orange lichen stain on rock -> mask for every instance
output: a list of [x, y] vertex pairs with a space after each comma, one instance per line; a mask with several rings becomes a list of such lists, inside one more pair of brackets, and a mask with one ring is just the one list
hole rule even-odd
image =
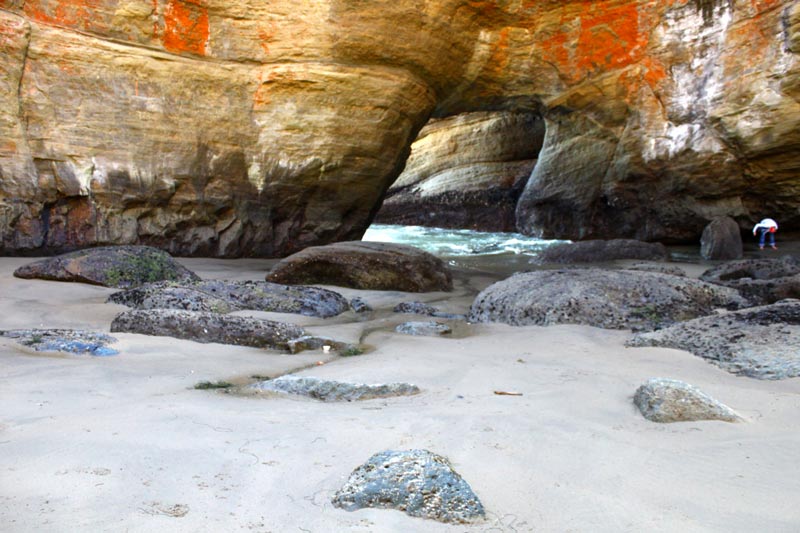
[[258, 32], [259, 40], [259, 44], [265, 54], [268, 55], [270, 54], [270, 43], [274, 38], [277, 31], [276, 25], [272, 22], [270, 22], [267, 27], [260, 27]]
[[511, 29], [507, 27], [499, 31], [497, 42], [494, 43], [489, 61], [487, 63], [487, 67], [491, 72], [498, 73], [502, 72], [507, 68], [509, 61], [508, 46], [509, 48], [509, 33]]
[[589, 7], [581, 18], [576, 54], [578, 69], [585, 72], [604, 71], [627, 66], [640, 60], [648, 40], [647, 34], [640, 31], [638, 4], [632, 3], [606, 9]]
[[161, 40], [165, 49], [171, 52], [205, 55], [210, 32], [208, 10], [202, 2], [195, 0], [169, 0], [164, 11], [164, 30]]
[[99, 8], [99, 0], [28, 0], [23, 7], [23, 12], [30, 18], [36, 21], [49, 24], [85, 30], [89, 29], [94, 25], [95, 17], [94, 11]]
[[644, 67], [645, 81], [653, 86], [667, 76], [663, 66], [657, 61], [649, 57], [647, 50], [651, 29], [658, 20], [658, 6], [627, 3], [596, 2], [583, 4], [565, 4], [557, 20], [559, 24], [552, 24], [550, 34], [539, 39], [539, 46], [542, 59], [557, 67], [563, 79], [571, 83], [576, 83], [589, 77], [640, 64]]

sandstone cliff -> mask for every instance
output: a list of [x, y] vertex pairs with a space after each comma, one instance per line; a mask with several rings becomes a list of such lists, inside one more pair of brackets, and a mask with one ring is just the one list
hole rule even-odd
[[312, 244], [358, 238], [374, 215], [389, 185], [400, 173], [418, 132], [431, 116], [443, 117], [471, 111], [507, 111], [539, 114], [546, 127], [543, 149], [517, 206], [517, 225], [527, 233], [572, 238], [617, 236], [673, 240], [696, 239], [712, 216], [731, 215], [743, 224], [769, 213], [786, 227], [800, 222], [797, 197], [800, 192], [800, 2], [787, 0], [539, 1], [385, 1], [311, 0], [304, 2], [228, 0], [0, 0], [0, 253], [43, 253], [102, 243], [149, 243], [179, 254], [277, 256]]

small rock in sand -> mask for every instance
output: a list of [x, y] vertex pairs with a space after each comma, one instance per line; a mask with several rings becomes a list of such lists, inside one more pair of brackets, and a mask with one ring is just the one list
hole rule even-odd
[[399, 333], [416, 336], [440, 336], [452, 333], [452, 328], [446, 324], [433, 321], [411, 321], [400, 324], [394, 329]]
[[421, 391], [416, 385], [405, 383], [373, 384], [348, 383], [311, 377], [304, 377], [287, 375], [278, 378], [249, 385], [246, 389], [252, 391], [265, 391], [304, 396], [327, 402], [364, 400], [417, 394]]
[[401, 451], [386, 451], [375, 454], [364, 464], [352, 472], [347, 482], [332, 498], [333, 505], [348, 511], [353, 511], [364, 508], [384, 508], [401, 510], [411, 516], [431, 519], [447, 523], [467, 523], [486, 516], [483, 505], [465, 480], [453, 470], [447, 459], [428, 450], [417, 449]]
[[736, 412], [687, 383], [677, 380], [658, 378], [653, 378], [638, 388], [634, 396], [634, 403], [645, 418], [653, 422], [666, 423], [686, 421], [715, 420], [730, 422], [739, 422], [744, 421]]
[[0, 336], [16, 339], [18, 343], [39, 352], [60, 352], [74, 354], [87, 354], [95, 356], [103, 356], [118, 355], [118, 351], [106, 346], [118, 340], [105, 334], [79, 330], [57, 329], [19, 329], [0, 331]]

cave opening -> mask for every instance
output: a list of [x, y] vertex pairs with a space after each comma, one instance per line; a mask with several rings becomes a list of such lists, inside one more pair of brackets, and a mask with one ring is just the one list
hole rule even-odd
[[413, 144], [404, 170], [389, 189], [381, 207], [363, 239], [408, 244], [419, 247], [437, 255], [461, 256], [505, 253], [518, 254], [533, 254], [551, 242], [520, 234], [517, 230], [516, 205], [536, 165], [544, 141], [545, 121], [539, 113], [524, 111], [481, 111], [464, 113], [444, 118], [431, 119], [420, 132]]

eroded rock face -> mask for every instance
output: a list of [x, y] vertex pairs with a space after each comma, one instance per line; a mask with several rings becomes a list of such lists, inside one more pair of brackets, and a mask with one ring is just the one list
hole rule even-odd
[[789, 298], [800, 298], [800, 262], [791, 256], [786, 256], [781, 259], [748, 259], [728, 262], [708, 270], [701, 275], [700, 279], [736, 289], [754, 305], [761, 305], [773, 303]]
[[285, 284], [324, 284], [370, 290], [390, 290], [411, 292], [452, 291], [452, 274], [443, 261], [433, 255], [411, 246], [387, 243], [357, 241], [336, 243], [331, 245], [308, 248], [282, 260], [267, 274], [267, 281]]
[[788, 300], [775, 304], [745, 309], [716, 316], [703, 317], [657, 331], [638, 334], [629, 342], [628, 346], [658, 346], [685, 350], [714, 363], [729, 372], [755, 378], [775, 380], [800, 376], [800, 300]]
[[302, 3], [237, 1], [123, 0], [0, 0], [0, 253], [51, 253], [97, 244], [150, 244], [180, 255], [280, 256], [310, 245], [361, 237], [391, 182], [399, 175], [417, 133], [429, 119], [476, 111], [540, 114], [547, 128], [538, 161], [516, 207], [517, 227], [530, 234], [575, 239], [620, 237], [696, 241], [709, 219], [726, 214], [745, 226], [768, 213], [790, 227], [798, 222], [800, 150], [800, 8], [794, 0], [680, 0], [673, 2], [470, 2], [463, 0], [372, 2], [317, 0]]
[[687, 278], [651, 272], [625, 270], [612, 271], [593, 269], [555, 270], [520, 273], [486, 288], [475, 298], [468, 319], [473, 322], [500, 322], [515, 326], [534, 325], [581, 324], [610, 329], [648, 330], [710, 314], [717, 308], [739, 308], [747, 303], [735, 290]]
[[516, 231], [516, 203], [534, 167], [544, 136], [544, 122], [538, 114], [501, 112], [492, 113], [477, 112], [429, 122], [412, 145], [411, 152], [404, 171], [389, 190], [376, 219], [380, 223], [475, 229], [483, 231]]

